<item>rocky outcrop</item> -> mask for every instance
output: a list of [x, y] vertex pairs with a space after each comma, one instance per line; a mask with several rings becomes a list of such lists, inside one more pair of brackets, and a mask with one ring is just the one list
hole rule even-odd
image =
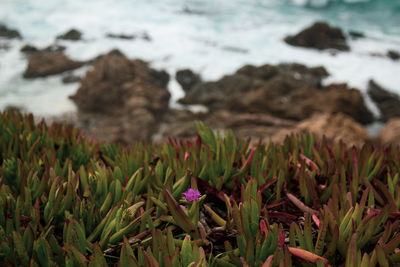
[[387, 53], [387, 57], [388, 57], [393, 60], [396, 61], [400, 59], [400, 52], [398, 51], [393, 50], [389, 50]]
[[289, 45], [303, 47], [312, 48], [320, 50], [331, 49], [335, 49], [343, 51], [348, 51], [349, 47], [346, 42], [346, 38], [341, 29], [336, 27], [333, 27], [324, 22], [316, 22], [311, 26], [303, 30], [297, 34], [293, 36], [289, 36], [284, 39]]
[[24, 78], [31, 78], [44, 77], [59, 74], [69, 70], [77, 69], [83, 65], [83, 63], [69, 59], [66, 55], [61, 52], [57, 51], [55, 52], [38, 52], [29, 57], [28, 65], [27, 68], [23, 74]]
[[324, 113], [316, 114], [309, 118], [296, 124], [293, 128], [288, 128], [278, 131], [271, 139], [272, 141], [279, 142], [283, 142], [287, 135], [292, 134], [307, 133], [311, 133], [315, 134], [317, 138], [321, 138], [324, 136], [328, 138], [337, 141], [341, 140], [348, 145], [362, 146], [366, 142], [373, 141], [365, 128], [350, 117], [341, 113], [334, 114]]
[[395, 144], [400, 145], [400, 117], [396, 117], [398, 118], [393, 118], [388, 121], [384, 127], [380, 132], [378, 137], [380, 141], [381, 142], [385, 144]]
[[105, 36], [109, 38], [122, 39], [127, 40], [131, 40], [136, 38], [135, 35], [119, 34], [109, 33]]
[[337, 84], [322, 86], [321, 80], [328, 75], [327, 71], [320, 67], [309, 68], [299, 64], [265, 65], [258, 67], [248, 65], [241, 68], [234, 74], [226, 76], [215, 82], [197, 82], [189, 89], [183, 103], [205, 105], [210, 112], [194, 113], [187, 110], [179, 110], [168, 108], [169, 94], [166, 88], [169, 77], [167, 73], [149, 68], [145, 62], [128, 59], [118, 50], [93, 60], [94, 68], [86, 74], [77, 93], [72, 98], [78, 106], [81, 126], [90, 134], [106, 140], [126, 143], [133, 143], [139, 140], [152, 141], [161, 141], [170, 136], [177, 138], [192, 138], [196, 136], [195, 121], [203, 121], [213, 129], [223, 131], [231, 130], [240, 138], [252, 138], [255, 143], [261, 137], [265, 141], [283, 139], [287, 133], [313, 132], [320, 136], [324, 134], [331, 138], [340, 139], [351, 144], [359, 144], [370, 139], [365, 129], [358, 122], [367, 123], [373, 120], [372, 115], [365, 106], [362, 96], [358, 90], [349, 88], [344, 84]]
[[193, 70], [188, 69], [184, 69], [182, 70], [178, 70], [175, 75], [176, 81], [181, 85], [182, 89], [186, 92], [190, 90], [197, 84], [201, 83], [201, 79], [200, 75], [197, 74], [192, 71]]
[[39, 49], [36, 47], [32, 45], [28, 44], [26, 45], [24, 45], [20, 50], [22, 53], [29, 54], [29, 55], [32, 54], [39, 52]]
[[44, 48], [40, 49], [32, 45], [28, 44], [26, 45], [24, 45], [20, 50], [20, 51], [28, 56], [30, 56], [36, 53], [41, 52], [62, 52], [67, 48], [64, 46], [56, 44], [52, 44]]
[[166, 88], [166, 73], [157, 71], [150, 68], [143, 61], [137, 60], [130, 60], [121, 54], [111, 53], [100, 58], [95, 62], [93, 70], [87, 72], [76, 94], [70, 97], [77, 105], [82, 118], [86, 117], [91, 118], [90, 114], [96, 114], [96, 116], [88, 123], [86, 129], [95, 135], [110, 132], [108, 140], [118, 141], [126, 143], [130, 143], [140, 140], [150, 140], [152, 135], [158, 131], [158, 126], [161, 119], [168, 108], [168, 104], [170, 95]]
[[20, 33], [17, 30], [8, 28], [8, 27], [2, 24], [0, 24], [0, 38], [11, 39], [22, 39], [22, 37]]
[[386, 90], [377, 84], [374, 80], [369, 80], [368, 93], [371, 98], [376, 104], [381, 113], [381, 120], [386, 121], [394, 117], [400, 117], [400, 97], [396, 94], [390, 92]]
[[206, 82], [195, 85], [180, 102], [184, 104], [199, 104], [207, 106], [211, 111], [218, 110], [227, 110], [236, 112], [265, 113], [281, 118], [300, 121], [309, 117], [313, 114], [321, 112], [333, 113], [342, 112], [359, 122], [365, 124], [372, 122], [374, 116], [366, 107], [361, 93], [355, 89], [349, 89], [344, 83], [322, 87], [321, 80], [328, 75], [325, 69], [320, 67], [308, 68], [299, 64], [283, 64], [278, 66], [266, 65], [259, 67], [245, 66], [232, 75], [226, 76], [215, 82]]
[[56, 39], [65, 40], [74, 41], [78, 41], [82, 39], [82, 33], [78, 30], [74, 29], [70, 29], [70, 30], [63, 34], [58, 35], [56, 38]]

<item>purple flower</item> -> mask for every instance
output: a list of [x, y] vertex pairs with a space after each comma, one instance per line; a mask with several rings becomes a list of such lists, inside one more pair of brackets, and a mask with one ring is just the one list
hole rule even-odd
[[184, 198], [185, 196], [186, 201], [191, 202], [199, 199], [201, 195], [199, 191], [197, 190], [195, 190], [191, 188], [189, 189], [185, 192], [183, 194]]

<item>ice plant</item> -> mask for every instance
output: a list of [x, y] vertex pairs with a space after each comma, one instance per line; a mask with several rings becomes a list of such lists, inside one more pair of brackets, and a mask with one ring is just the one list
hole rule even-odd
[[185, 192], [183, 194], [184, 198], [185, 196], [186, 201], [191, 202], [199, 199], [201, 195], [199, 191], [191, 188], [189, 189]]

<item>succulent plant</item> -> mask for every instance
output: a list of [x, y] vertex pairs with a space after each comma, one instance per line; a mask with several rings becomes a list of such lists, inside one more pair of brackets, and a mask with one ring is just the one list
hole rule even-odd
[[249, 142], [235, 138], [232, 132], [215, 133], [200, 121], [197, 125], [198, 137], [192, 140], [176, 140], [171, 138], [161, 145], [137, 143], [128, 147], [87, 138], [77, 129], [67, 125], [55, 124], [48, 126], [43, 122], [35, 125], [33, 116], [10, 112], [0, 113], [0, 262], [2, 266], [104, 266], [108, 265], [131, 266], [373, 266], [398, 266], [400, 262], [400, 151], [399, 147], [367, 144], [360, 148], [350, 147], [341, 142], [335, 143], [325, 138], [319, 140], [308, 134], [288, 136], [282, 145], [270, 143], [249, 147]]

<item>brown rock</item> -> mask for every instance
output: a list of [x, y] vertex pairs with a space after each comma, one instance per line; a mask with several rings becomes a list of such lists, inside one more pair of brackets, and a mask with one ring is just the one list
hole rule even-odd
[[69, 59], [68, 57], [61, 52], [39, 52], [32, 55], [29, 59], [28, 65], [26, 70], [24, 73], [24, 78], [31, 78], [42, 77], [59, 74], [66, 71], [75, 69], [81, 67], [83, 63]]
[[186, 104], [199, 104], [207, 106], [211, 111], [220, 110], [228, 110], [236, 112], [253, 113], [267, 113], [277, 117], [293, 120], [303, 120], [318, 112], [342, 112], [365, 124], [373, 122], [373, 115], [366, 107], [361, 93], [355, 89], [350, 89], [344, 84], [339, 84], [322, 87], [321, 80], [328, 75], [325, 69], [321, 67], [311, 68], [298, 64], [282, 64], [277, 66], [265, 65], [258, 67], [247, 65], [238, 70], [235, 74], [226, 76], [218, 81], [201, 83], [192, 88], [180, 102]]
[[[98, 58], [95, 62], [93, 70], [87, 72], [76, 94], [71, 97], [78, 107], [79, 113], [82, 119], [86, 117], [94, 121], [87, 127], [87, 131], [95, 135], [110, 132], [109, 137], [105, 140], [117, 141], [123, 143], [132, 143], [139, 140], [150, 140], [153, 134], [157, 132], [161, 119], [168, 108], [169, 98], [169, 92], [161, 86], [165, 86], [165, 73], [150, 69], [144, 61], [136, 60], [130, 60], [123, 55], [118, 53], [112, 53]], [[98, 118], [93, 120], [93, 114], [97, 114]]]
[[400, 117], [396, 117], [398, 118], [393, 118], [389, 120], [388, 121], [384, 127], [380, 132], [378, 138], [382, 143], [387, 144], [395, 144], [399, 145], [400, 143]]
[[297, 34], [293, 36], [289, 36], [285, 38], [285, 42], [293, 46], [298, 46], [303, 47], [314, 48], [319, 50], [330, 49], [335, 49], [344, 51], [348, 51], [349, 47], [346, 43], [346, 39], [341, 29], [340, 28], [332, 27], [324, 22], [316, 22], [311, 26], [303, 30]]
[[366, 129], [361, 125], [348, 116], [340, 113], [335, 114], [323, 113], [319, 114], [315, 114], [310, 118], [300, 122], [294, 127], [291, 129], [284, 129], [276, 133], [270, 140], [277, 142], [282, 142], [288, 134], [311, 133], [315, 134], [317, 138], [321, 138], [324, 136], [335, 141], [341, 140], [348, 145], [362, 146], [365, 142], [372, 141]]
[[400, 117], [400, 97], [396, 94], [390, 92], [386, 90], [377, 84], [373, 79], [369, 81], [368, 93], [372, 100], [376, 103], [378, 107], [381, 112], [381, 117], [384, 122], [394, 117]]

